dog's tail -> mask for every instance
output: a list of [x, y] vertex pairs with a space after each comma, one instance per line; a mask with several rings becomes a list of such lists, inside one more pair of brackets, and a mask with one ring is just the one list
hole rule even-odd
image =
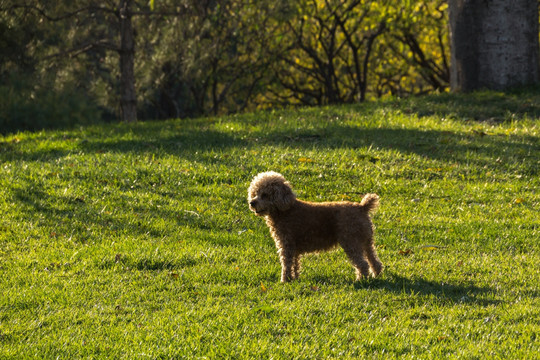
[[365, 212], [370, 212], [376, 210], [379, 205], [379, 196], [376, 194], [371, 193], [365, 195], [360, 203], [360, 205], [367, 211]]

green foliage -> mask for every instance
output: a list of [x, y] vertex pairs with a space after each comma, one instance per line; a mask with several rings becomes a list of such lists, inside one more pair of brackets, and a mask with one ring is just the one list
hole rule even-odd
[[148, 61], [141, 61], [145, 69], [140, 84], [144, 94], [141, 100], [146, 104], [144, 111], [155, 114], [159, 118], [182, 117], [195, 115], [228, 113], [242, 111], [261, 101], [255, 98], [265, 91], [265, 84], [273, 81], [274, 74], [269, 74], [269, 67], [274, 58], [268, 51], [276, 33], [274, 19], [284, 17], [288, 7], [281, 1], [248, 1], [228, 0], [217, 3], [193, 1], [185, 1], [185, 9], [180, 16], [163, 19], [152, 24], [156, 30], [146, 33], [144, 40], [154, 45], [154, 51], [139, 55]]
[[86, 95], [72, 86], [67, 86], [61, 90], [57, 91], [37, 85], [28, 80], [26, 76], [14, 75], [9, 77], [8, 83], [0, 86], [0, 133], [5, 134], [25, 130], [33, 130], [71, 127], [75, 124], [81, 125], [95, 123], [100, 117], [100, 110], [87, 99]]
[[19, 22], [18, 19], [10, 19], [0, 18], [0, 79], [4, 80], [12, 71], [19, 69], [28, 70], [32, 69], [33, 61], [27, 50], [27, 46], [37, 34], [33, 25], [29, 22]]
[[[42, 14], [15, 1], [4, 1], [0, 7], [0, 125], [2, 134], [19, 131], [69, 127], [98, 122], [104, 112], [97, 109], [99, 100], [91, 90], [95, 83], [94, 68], [89, 53], [76, 58], [70, 57], [78, 41], [83, 41], [82, 30], [70, 31], [68, 23], [52, 21]], [[61, 17], [81, 4], [72, 1], [68, 6], [62, 2], [55, 2], [54, 6], [50, 4], [46, 9], [49, 14]]]
[[273, 95], [281, 102], [296, 102], [308, 105], [362, 101], [366, 96], [368, 66], [374, 43], [383, 32], [387, 23], [386, 5], [370, 1], [364, 2], [355, 0], [347, 1], [299, 1], [294, 16], [282, 24], [280, 33], [285, 40], [280, 41], [277, 58], [281, 61], [274, 64], [279, 86], [285, 91], [274, 90]]
[[[538, 341], [540, 309], [539, 235], [540, 101], [537, 91], [507, 95], [496, 93], [433, 96], [353, 105], [274, 111], [214, 118], [93, 126], [74, 130], [26, 132], [0, 138], [0, 272], [0, 358], [30, 358], [296, 358], [535, 358], [540, 350]], [[366, 191], [381, 195], [381, 206], [374, 218], [379, 256], [387, 267], [379, 279], [354, 282], [354, 272], [342, 250], [305, 257], [300, 280], [280, 285], [278, 257], [264, 221], [250, 213], [245, 200], [248, 183], [257, 172], [271, 169], [282, 172], [291, 182], [300, 198], [310, 200], [359, 200]]]
[[427, 93], [435, 91], [439, 92], [447, 90], [449, 85], [450, 61], [447, 2], [442, 0], [424, 0], [422, 1], [410, 1], [389, 7], [389, 18], [387, 31], [377, 44], [373, 58], [373, 81], [370, 85], [372, 94], [378, 97], [390, 94], [398, 96]]

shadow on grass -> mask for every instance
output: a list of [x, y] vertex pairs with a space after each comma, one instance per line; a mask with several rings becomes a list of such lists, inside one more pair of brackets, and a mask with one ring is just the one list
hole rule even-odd
[[119, 266], [140, 271], [158, 272], [163, 271], [177, 271], [197, 265], [200, 261], [194, 257], [186, 255], [176, 258], [168, 259], [170, 258], [154, 258], [156, 256], [148, 255], [134, 259], [130, 255], [116, 254], [100, 261], [98, 265], [99, 269], [112, 269]]
[[[281, 125], [280, 114], [260, 116], [275, 125], [257, 130], [221, 130], [215, 127], [216, 119], [194, 119], [183, 121], [153, 122], [93, 127], [72, 133], [44, 133], [43, 138], [33, 138], [32, 142], [52, 141], [50, 147], [26, 145], [24, 139], [18, 143], [0, 143], [0, 160], [48, 161], [60, 158], [75, 152], [92, 154], [111, 153], [154, 154], [167, 154], [201, 162], [210, 162], [215, 160], [201, 155], [202, 152], [223, 152], [233, 148], [264, 150], [267, 146], [282, 146], [304, 150], [353, 149], [375, 149], [392, 150], [405, 154], [414, 154], [430, 159], [445, 161], [451, 164], [472, 164], [477, 166], [524, 163], [524, 172], [533, 175], [538, 175], [538, 163], [536, 159], [540, 150], [540, 142], [536, 136], [494, 135], [471, 129], [469, 133], [411, 128], [378, 128], [370, 126], [351, 126], [340, 121], [329, 120], [325, 114], [334, 112], [341, 117], [352, 112], [367, 115], [377, 109], [390, 107], [402, 112], [421, 116], [435, 115], [463, 120], [486, 121], [490, 123], [540, 117], [540, 88], [523, 93], [508, 93], [483, 92], [472, 94], [445, 94], [385, 102], [355, 105], [337, 108], [304, 109], [288, 114]], [[256, 115], [241, 117], [241, 122], [255, 124], [260, 121]], [[55, 141], [64, 141], [75, 146], [67, 150], [64, 144], [55, 145]], [[307, 118], [306, 122], [296, 121], [300, 118]], [[365, 157], [373, 162], [378, 159]], [[239, 121], [237, 116], [230, 121]]]
[[472, 303], [484, 306], [499, 304], [503, 300], [494, 299], [495, 290], [488, 287], [479, 287], [473, 284], [456, 284], [439, 281], [432, 281], [416, 277], [412, 278], [408, 278], [386, 271], [381, 277], [362, 281], [356, 281], [353, 285], [355, 289], [378, 289], [398, 294], [402, 294], [414, 296], [432, 296], [442, 300], [454, 303]]
[[120, 130], [117, 137], [97, 138], [90, 138], [80, 143], [80, 147], [84, 150], [90, 152], [144, 153], [148, 152], [152, 153], [163, 152], [179, 156], [197, 151], [214, 150], [224, 150], [233, 147], [244, 145], [244, 141], [233, 134], [216, 130], [209, 128], [213, 124], [209, 119], [205, 124], [201, 118], [185, 125], [179, 124], [175, 126], [171, 124], [163, 123], [156, 125], [151, 123], [140, 124], [140, 126]]
[[498, 123], [511, 120], [520, 120], [526, 117], [532, 118], [536, 118], [540, 117], [540, 86], [517, 89], [508, 92], [480, 91], [472, 93], [460, 93], [462, 94], [449, 93], [410, 98], [393, 102], [396, 107], [402, 108], [405, 113], [414, 113], [421, 117], [422, 116], [438, 115], [442, 117], [453, 118], [468, 121], [476, 121], [494, 123]]
[[[137, 221], [128, 222], [117, 215], [106, 212], [97, 208], [83, 197], [65, 196], [56, 196], [46, 191], [45, 180], [26, 179], [26, 181], [18, 183], [15, 187], [8, 189], [23, 211], [27, 220], [39, 221], [40, 225], [55, 229], [56, 236], [65, 236], [74, 235], [75, 241], [85, 242], [92, 237], [91, 233], [99, 229], [109, 232], [126, 231], [139, 236], [150, 236], [154, 238], [163, 237], [163, 230], [155, 228], [151, 222]], [[176, 214], [169, 214], [170, 217], [175, 218]]]
[[245, 145], [244, 141], [234, 134], [211, 129], [212, 121], [203, 119], [195, 119], [184, 124], [177, 122], [154, 122], [130, 124], [120, 124], [109, 127], [105, 125], [99, 128], [91, 128], [67, 134], [53, 133], [45, 133], [29, 140], [23, 140], [15, 142], [0, 142], [0, 159], [7, 161], [19, 160], [30, 161], [48, 161], [61, 158], [73, 153], [98, 154], [110, 153], [149, 154], [170, 154], [187, 158], [192, 157], [198, 152], [210, 150], [225, 150], [229, 148]]
[[[524, 173], [537, 176], [539, 168], [536, 159], [540, 151], [540, 144], [538, 138], [530, 136], [492, 135], [481, 132], [460, 133], [447, 131], [393, 128], [371, 128], [355, 127], [343, 124], [335, 124], [324, 127], [321, 123], [321, 128], [292, 130], [290, 129], [279, 129], [266, 133], [255, 132], [242, 134], [227, 133], [206, 129], [193, 129], [179, 130], [178, 134], [159, 135], [148, 129], [148, 135], [138, 134], [129, 139], [115, 138], [90, 138], [79, 142], [78, 150], [90, 154], [113, 153], [152, 154], [167, 154], [201, 162], [215, 162], [216, 160], [203, 154], [205, 152], [225, 152], [233, 148], [264, 150], [268, 146], [284, 146], [303, 150], [362, 149], [359, 154], [366, 149], [392, 150], [405, 155], [416, 155], [428, 159], [446, 162], [450, 165], [501, 166], [521, 163]], [[7, 160], [21, 159], [27, 161], [47, 161], [69, 155], [69, 151], [54, 149], [41, 149], [37, 147], [22, 153], [10, 152], [3, 157]], [[377, 158], [366, 156], [365, 161], [377, 162]]]
[[373, 156], [373, 151], [367, 149], [384, 150], [392, 150], [405, 155], [416, 155], [428, 159], [445, 162], [449, 165], [474, 165], [481, 168], [486, 166], [499, 168], [509, 165], [520, 163], [525, 173], [529, 175], [537, 175], [539, 170], [537, 161], [540, 151], [540, 143], [538, 138], [531, 136], [511, 136], [491, 135], [479, 132], [462, 133], [447, 131], [393, 128], [370, 128], [354, 127], [340, 124], [328, 127], [321, 131], [313, 130], [299, 131], [292, 136], [288, 131], [275, 131], [267, 136], [267, 143], [274, 145], [287, 145], [291, 147], [309, 150], [316, 149], [324, 150], [341, 148], [350, 149], [359, 149], [358, 158], [373, 162], [380, 160]]

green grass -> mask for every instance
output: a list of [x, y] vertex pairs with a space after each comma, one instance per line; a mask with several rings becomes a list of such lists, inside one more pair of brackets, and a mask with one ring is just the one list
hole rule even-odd
[[[174, 358], [295, 359], [400, 358], [533, 359], [540, 353], [540, 177], [540, 94], [535, 91], [515, 94], [481, 93], [473, 95], [443, 95], [349, 106], [277, 111], [217, 118], [88, 127], [77, 130], [18, 134], [0, 137], [0, 358]], [[268, 170], [280, 171], [290, 180], [300, 198], [315, 201], [347, 199], [358, 202], [364, 192], [377, 192], [382, 204], [374, 218], [379, 255], [386, 267], [380, 278], [355, 282], [353, 270], [342, 251], [305, 256], [299, 282], [279, 284], [280, 269], [275, 248], [263, 220], [250, 213], [245, 200], [248, 183], [256, 173]]]

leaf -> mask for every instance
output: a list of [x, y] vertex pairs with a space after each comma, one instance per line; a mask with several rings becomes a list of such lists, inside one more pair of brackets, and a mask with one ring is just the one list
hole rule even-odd
[[314, 292], [320, 291], [320, 288], [318, 286], [314, 285], [312, 286], [311, 286], [310, 290]]
[[435, 245], [425, 245], [423, 246], [422, 246], [418, 249], [425, 250], [438, 250], [447, 248], [445, 246]]
[[261, 282], [261, 290], [262, 292], [266, 292], [267, 291], [267, 287]]
[[149, 2], [149, 6], [151, 11], [154, 11], [155, 7], [155, 2], [154, 0], [150, 0]]
[[405, 250], [401, 250], [399, 251], [399, 255], [406, 256], [413, 254], [412, 250], [411, 249], [407, 249]]
[[524, 203], [526, 201], [522, 198], [517, 198], [516, 200], [515, 198], [515, 203], [518, 204]]
[[313, 163], [313, 160], [309, 158], [303, 157], [302, 157], [298, 159], [298, 162], [309, 163]]

